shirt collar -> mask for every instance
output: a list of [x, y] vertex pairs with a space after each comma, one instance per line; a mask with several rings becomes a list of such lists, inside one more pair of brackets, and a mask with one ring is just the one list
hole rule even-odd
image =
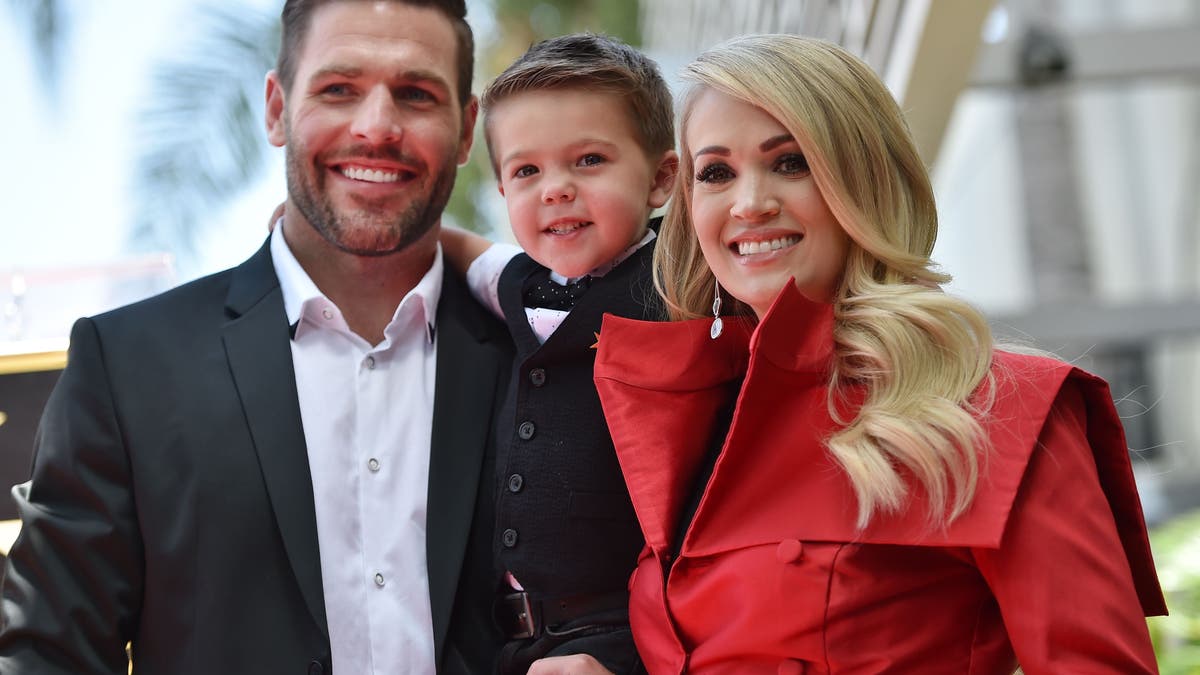
[[[279, 218], [273, 229], [270, 244], [273, 265], [280, 285], [286, 315], [294, 336], [298, 325], [303, 315], [306, 303], [316, 301], [333, 305], [316, 285], [294, 256], [283, 235], [283, 218]], [[385, 329], [385, 336], [390, 337], [395, 331], [401, 311], [409, 302], [419, 301], [428, 340], [432, 342], [435, 334], [437, 310], [443, 281], [443, 255], [439, 242], [431, 267], [401, 301], [393, 315], [392, 320]]]
[[[609, 261], [596, 267], [585, 276], [602, 277], [631, 256], [642, 247], [656, 238], [656, 232], [652, 229], [647, 228], [646, 232], [642, 238]], [[549, 275], [550, 279], [561, 285], [565, 285], [580, 278], [576, 277], [572, 278], [565, 277], [551, 270]]]

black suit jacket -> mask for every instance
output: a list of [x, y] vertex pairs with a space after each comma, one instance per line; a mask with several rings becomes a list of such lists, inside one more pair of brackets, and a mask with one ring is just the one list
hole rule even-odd
[[[131, 641], [138, 675], [331, 673], [311, 482], [289, 344], [290, 332], [267, 245], [241, 266], [185, 285], [163, 295], [77, 323], [72, 332], [69, 362], [45, 410], [38, 437], [32, 479], [20, 509], [25, 526], [8, 559], [2, 597], [3, 625], [0, 629], [0, 673], [126, 673], [125, 643]], [[494, 583], [488, 547], [492, 523], [493, 423], [509, 370], [512, 347], [503, 327], [476, 305], [457, 278], [446, 275], [437, 317], [438, 356], [429, 485], [427, 557], [438, 672], [473, 673], [490, 670], [498, 640], [488, 612]]]

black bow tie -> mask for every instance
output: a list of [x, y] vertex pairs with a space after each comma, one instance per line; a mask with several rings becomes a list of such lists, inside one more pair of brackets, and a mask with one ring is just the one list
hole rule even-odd
[[557, 310], [570, 311], [590, 286], [592, 278], [586, 275], [577, 280], [564, 285], [551, 280], [548, 273], [532, 280], [526, 288], [523, 295], [524, 306], [534, 308], [544, 308]]

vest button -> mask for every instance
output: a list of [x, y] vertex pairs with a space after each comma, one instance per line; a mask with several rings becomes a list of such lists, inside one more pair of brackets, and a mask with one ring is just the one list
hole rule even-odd
[[531, 421], [525, 421], [520, 424], [518, 428], [518, 435], [521, 440], [528, 440], [532, 439], [536, 431], [536, 426]]
[[314, 660], [310, 662], [307, 671], [308, 675], [324, 675], [325, 670], [323, 665], [320, 661]]
[[517, 493], [523, 488], [523, 477], [519, 474], [513, 473], [508, 480], [508, 490], [512, 493]]
[[546, 374], [544, 369], [540, 368], [535, 368], [529, 372], [529, 382], [535, 387], [539, 388], [545, 385], [546, 379]]
[[512, 548], [516, 546], [518, 539], [518, 534], [516, 530], [509, 528], [504, 531], [502, 535], [502, 543], [507, 548]]

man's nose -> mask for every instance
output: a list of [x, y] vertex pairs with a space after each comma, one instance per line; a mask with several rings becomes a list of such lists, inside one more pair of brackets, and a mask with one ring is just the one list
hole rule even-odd
[[393, 143], [399, 140], [403, 134], [400, 111], [388, 87], [379, 86], [370, 90], [360, 102], [354, 116], [350, 130], [352, 135], [357, 138], [372, 144]]

